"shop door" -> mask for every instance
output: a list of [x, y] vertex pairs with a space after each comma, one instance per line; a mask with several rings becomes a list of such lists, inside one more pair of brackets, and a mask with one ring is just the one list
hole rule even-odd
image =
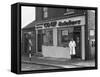
[[81, 58], [81, 27], [78, 27], [74, 28], [74, 30], [73, 37], [76, 43], [76, 49], [75, 47], [76, 53], [75, 58]]
[[37, 48], [38, 51], [36, 52], [42, 52], [42, 47], [43, 39], [42, 34], [42, 30], [38, 30], [38, 35], [37, 33], [38, 37], [37, 35], [38, 39], [38, 42], [37, 40], [38, 44], [38, 50]]

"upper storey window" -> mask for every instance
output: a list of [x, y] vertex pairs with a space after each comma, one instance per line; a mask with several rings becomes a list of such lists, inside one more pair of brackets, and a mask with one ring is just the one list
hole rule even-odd
[[46, 18], [48, 17], [48, 9], [49, 8], [45, 7], [43, 9], [43, 17]]
[[65, 9], [65, 11], [64, 15], [66, 15], [74, 13], [74, 9], [67, 9], [69, 8]]

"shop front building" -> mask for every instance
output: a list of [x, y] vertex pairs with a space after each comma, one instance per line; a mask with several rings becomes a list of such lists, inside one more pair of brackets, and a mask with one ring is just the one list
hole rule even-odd
[[76, 58], [79, 58], [84, 60], [85, 58], [85, 25], [86, 27], [85, 22], [85, 15], [81, 16], [74, 17], [55, 20], [50, 21], [41, 23], [35, 26], [36, 34], [36, 52], [41, 52], [44, 58], [45, 57], [49, 57], [60, 58], [64, 58], [71, 59], [70, 53], [69, 50], [69, 43], [72, 38], [75, 40], [76, 44], [76, 49], [75, 47], [76, 53]]
[[[91, 42], [90, 44], [91, 37], [89, 33], [91, 32], [89, 28], [90, 25], [95, 26], [95, 24], [89, 24], [92, 22], [94, 23], [94, 20], [88, 21], [92, 18], [88, 16], [94, 16], [92, 15], [88, 15], [87, 17], [87, 12], [86, 10], [84, 14], [84, 12], [80, 14], [74, 14], [74, 12], [72, 16], [68, 15], [69, 16], [63, 16], [51, 18], [48, 18], [44, 20], [40, 20], [41, 17], [42, 18], [40, 14], [39, 14], [37, 13], [41, 13], [39, 12], [36, 13], [39, 15], [35, 15], [37, 16], [36, 20], [36, 21], [33, 22], [28, 25], [27, 27], [23, 28], [22, 33], [22, 38], [25, 39], [23, 36], [26, 35], [28, 35], [32, 37], [31, 40], [32, 38], [32, 46], [31, 46], [32, 48], [31, 53], [34, 55], [32, 56], [37, 55], [38, 55], [42, 57], [60, 58], [72, 59], [71, 54], [70, 56], [69, 43], [72, 38], [74, 40], [76, 44], [75, 51], [76, 52], [74, 58], [83, 60], [90, 59], [91, 53], [91, 49], [90, 51], [91, 47], [90, 46]], [[28, 49], [25, 53], [25, 48], [27, 48], [26, 44], [23, 44], [22, 43], [23, 48], [22, 49], [23, 53], [29, 54], [27, 53], [29, 53]], [[95, 52], [95, 50], [93, 50], [92, 56], [94, 56]], [[50, 14], [54, 16], [54, 12], [53, 10], [53, 14]], [[92, 38], [95, 38], [95, 36], [92, 36]], [[37, 18], [38, 18], [40, 19], [37, 20]], [[63, 10], [61, 9], [60, 9], [61, 11]], [[93, 28], [92, 28], [93, 30], [95, 29]], [[24, 41], [22, 42], [24, 43]], [[40, 8], [39, 9], [40, 11]], [[47, 16], [47, 13], [46, 14]], [[40, 17], [39, 16], [40, 15]]]

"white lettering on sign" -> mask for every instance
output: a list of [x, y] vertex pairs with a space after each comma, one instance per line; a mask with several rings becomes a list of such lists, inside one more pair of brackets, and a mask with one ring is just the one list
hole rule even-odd
[[37, 30], [38, 29], [45, 29], [57, 27], [65, 27], [74, 26], [81, 25], [85, 25], [85, 16], [76, 16], [78, 17], [74, 17], [65, 19], [61, 19], [47, 22], [45, 22], [41, 25], [35, 26]]

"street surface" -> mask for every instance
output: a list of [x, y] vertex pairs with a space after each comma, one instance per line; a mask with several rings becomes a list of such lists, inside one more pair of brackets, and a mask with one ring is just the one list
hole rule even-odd
[[23, 58], [22, 56], [22, 60], [21, 64], [22, 62], [21, 67], [23, 69], [20, 69], [24, 71], [29, 70], [39, 70], [50, 69], [54, 69], [69, 68], [74, 68], [89, 67], [94, 67], [95, 65], [95, 61], [93, 60], [87, 61], [83, 61], [79, 59], [74, 59], [76, 60], [72, 59], [74, 60], [61, 59], [49, 58], [39, 57], [35, 57], [33, 56], [31, 61], [30, 62], [29, 58], [24, 56]]

